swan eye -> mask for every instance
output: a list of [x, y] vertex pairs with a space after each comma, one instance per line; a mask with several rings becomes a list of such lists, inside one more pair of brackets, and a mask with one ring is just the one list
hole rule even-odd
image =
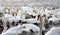
[[31, 32], [35, 32], [31, 29], [30, 30]]
[[23, 28], [26, 28], [24, 25]]

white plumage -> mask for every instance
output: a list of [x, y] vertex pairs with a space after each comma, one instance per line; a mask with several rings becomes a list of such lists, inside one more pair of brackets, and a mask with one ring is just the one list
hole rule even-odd
[[23, 24], [23, 26], [27, 27], [24, 29], [27, 29], [27, 31], [31, 29], [36, 32], [37, 31], [39, 31], [41, 29], [35, 25], [31, 24]]
[[[39, 32], [40, 30], [40, 28], [32, 24], [27, 24], [19, 25], [21, 24], [17, 25], [19, 26], [13, 27], [9, 29], [5, 32], [0, 35], [16, 35], [20, 34], [24, 31], [28, 33], [29, 32], [30, 33], [31, 32], [30, 29], [34, 30], [32, 31], [38, 34], [37, 35], [41, 32]], [[24, 27], [25, 27], [25, 28], [24, 29]]]
[[23, 32], [21, 31], [23, 30], [21, 25], [17, 25], [19, 26], [13, 27], [9, 29], [5, 32], [0, 35], [17, 35]]
[[60, 28], [56, 27], [53, 27], [50, 29], [51, 30], [44, 34], [47, 35], [60, 35]]

